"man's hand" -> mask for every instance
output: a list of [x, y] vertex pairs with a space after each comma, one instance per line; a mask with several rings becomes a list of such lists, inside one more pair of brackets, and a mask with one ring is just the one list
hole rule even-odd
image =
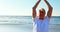
[[40, 1], [42, 0], [38, 0], [36, 1]]
[[47, 0], [43, 0], [45, 1]]

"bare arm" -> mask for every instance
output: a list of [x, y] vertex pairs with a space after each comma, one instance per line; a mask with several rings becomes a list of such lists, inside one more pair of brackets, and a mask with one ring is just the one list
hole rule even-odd
[[38, 0], [36, 4], [33, 6], [32, 11], [32, 17], [35, 18], [36, 16], [36, 9], [38, 5], [41, 0]]
[[48, 6], [48, 10], [47, 15], [50, 19], [51, 17], [53, 8], [51, 6], [48, 2], [47, 0], [44, 0], [47, 6]]

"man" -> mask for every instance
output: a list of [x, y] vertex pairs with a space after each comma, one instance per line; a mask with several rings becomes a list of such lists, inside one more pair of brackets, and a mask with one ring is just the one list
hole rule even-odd
[[44, 0], [44, 1], [46, 4], [48, 8], [47, 16], [45, 16], [46, 13], [44, 9], [42, 7], [39, 11], [39, 16], [36, 15], [36, 9], [41, 0], [38, 0], [37, 2], [32, 9], [32, 13], [33, 21], [33, 32], [48, 32], [48, 27], [49, 23], [52, 13], [52, 9], [53, 9], [50, 4], [49, 4], [47, 0]]

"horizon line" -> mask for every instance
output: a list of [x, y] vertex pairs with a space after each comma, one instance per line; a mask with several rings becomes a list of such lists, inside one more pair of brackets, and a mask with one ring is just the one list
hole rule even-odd
[[[0, 15], [0, 16], [28, 16], [28, 15]], [[30, 15], [29, 15], [30, 16]]]

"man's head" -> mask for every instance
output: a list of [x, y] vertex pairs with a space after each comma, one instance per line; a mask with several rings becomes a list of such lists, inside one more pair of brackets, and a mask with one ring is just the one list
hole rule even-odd
[[39, 11], [39, 18], [43, 19], [44, 18], [46, 13], [45, 10], [46, 9], [41, 8]]

